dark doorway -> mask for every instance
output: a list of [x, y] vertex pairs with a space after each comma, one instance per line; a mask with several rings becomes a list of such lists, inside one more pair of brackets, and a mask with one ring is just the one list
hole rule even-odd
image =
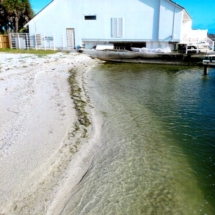
[[115, 49], [126, 50], [130, 50], [131, 52], [131, 47], [141, 48], [146, 47], [146, 42], [112, 42], [113, 45], [114, 43], [114, 47]]

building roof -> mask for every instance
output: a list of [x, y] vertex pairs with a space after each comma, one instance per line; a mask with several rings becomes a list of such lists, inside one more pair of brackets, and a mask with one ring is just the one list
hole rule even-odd
[[190, 19], [192, 20], [191, 16], [189, 14], [185, 8], [175, 2], [171, 1], [173, 0], [168, 0], [168, 1], [182, 9], [183, 9]]

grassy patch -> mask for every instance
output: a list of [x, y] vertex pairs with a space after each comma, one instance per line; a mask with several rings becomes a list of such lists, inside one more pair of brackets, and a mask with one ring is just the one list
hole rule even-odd
[[54, 54], [58, 52], [59, 51], [47, 50], [39, 50], [31, 49], [27, 50], [17, 49], [11, 49], [8, 48], [4, 49], [0, 49], [0, 52], [10, 53], [19, 54], [21, 53], [26, 54], [34, 54], [41, 55]]
[[47, 56], [44, 54], [37, 54], [38, 59], [39, 58], [43, 58]]

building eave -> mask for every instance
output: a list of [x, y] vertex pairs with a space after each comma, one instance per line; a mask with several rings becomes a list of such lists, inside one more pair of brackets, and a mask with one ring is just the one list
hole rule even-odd
[[41, 14], [41, 12], [48, 8], [54, 1], [54, 0], [51, 1], [51, 2], [38, 12], [29, 22], [24, 25], [24, 27], [27, 27], [29, 24], [30, 23], [37, 17]]
[[184, 11], [191, 20], [193, 20], [189, 14], [186, 10], [185, 8]]
[[166, 0], [169, 2], [181, 9], [184, 10], [184, 11], [188, 16], [192, 21], [192, 19], [191, 17], [185, 8], [175, 2], [174, 2], [171, 0]]
[[145, 39], [132, 39], [116, 38], [82, 38], [81, 37], [82, 41], [87, 42], [122, 42], [127, 43], [144, 42], [172, 42], [177, 43], [181, 40], [177, 39], [169, 40], [165, 40], [159, 39], [161, 40]]

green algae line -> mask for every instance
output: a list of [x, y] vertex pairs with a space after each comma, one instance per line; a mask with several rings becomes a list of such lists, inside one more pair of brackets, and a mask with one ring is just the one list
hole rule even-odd
[[78, 118], [78, 122], [79, 122], [81, 126], [88, 127], [91, 123], [89, 119], [88, 114], [86, 111], [86, 108], [87, 104], [83, 99], [82, 93], [82, 89], [80, 87], [76, 78], [77, 77], [77, 73], [76, 70], [72, 69], [73, 70], [70, 70], [71, 75], [70, 76], [68, 80], [68, 81], [70, 85], [70, 91], [71, 99], [73, 99], [74, 104], [76, 112]]

